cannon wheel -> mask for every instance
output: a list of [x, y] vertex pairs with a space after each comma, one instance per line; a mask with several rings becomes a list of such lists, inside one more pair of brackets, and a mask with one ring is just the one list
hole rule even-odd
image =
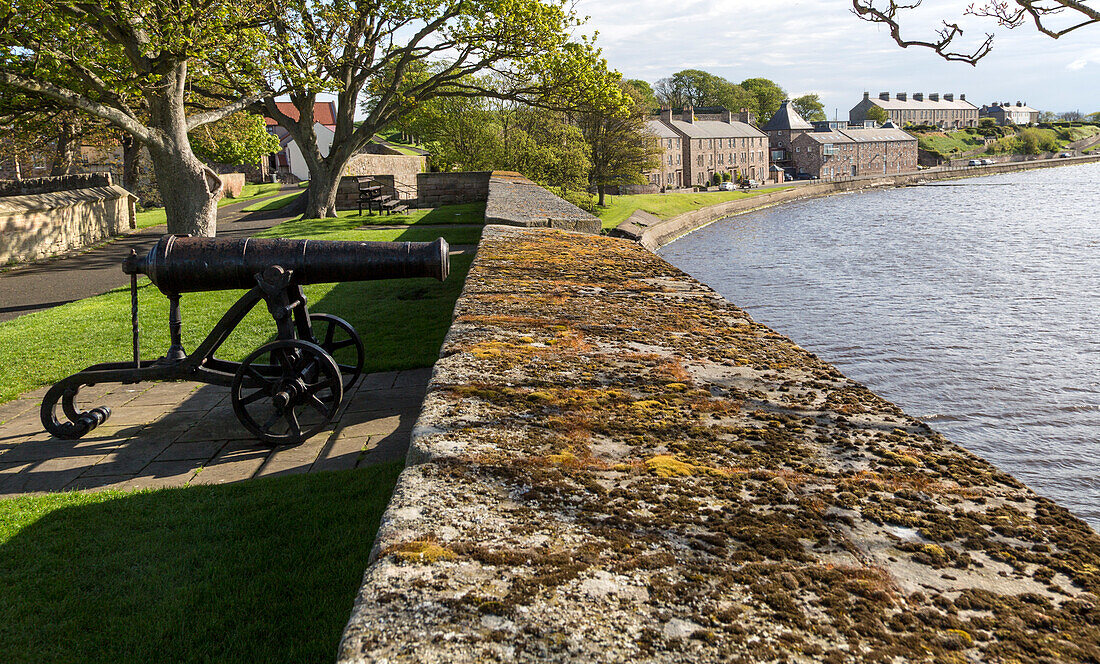
[[343, 396], [343, 385], [339, 369], [330, 355], [318, 345], [297, 339], [275, 341], [260, 347], [243, 360], [234, 378], [231, 389], [231, 398], [234, 410], [242, 425], [264, 442], [271, 445], [289, 445], [301, 443], [328, 425], [336, 414]]
[[339, 350], [348, 347], [355, 347], [355, 365], [336, 363], [344, 378], [344, 390], [349, 389], [361, 375], [365, 359], [365, 351], [363, 343], [354, 327], [344, 319], [330, 314], [320, 313], [310, 313], [309, 319], [313, 335], [312, 341], [323, 349], [335, 359]]

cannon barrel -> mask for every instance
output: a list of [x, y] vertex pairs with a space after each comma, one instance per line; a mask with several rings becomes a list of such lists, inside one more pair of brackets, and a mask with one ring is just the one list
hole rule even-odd
[[433, 242], [389, 242], [264, 239], [253, 238], [233, 239], [164, 235], [145, 257], [131, 256], [123, 261], [123, 270], [128, 274], [145, 274], [162, 292], [176, 294], [202, 291], [251, 288], [257, 284], [255, 276], [274, 264], [293, 271], [293, 281], [299, 284], [423, 277], [445, 280], [449, 271], [449, 250], [447, 242], [441, 238]]

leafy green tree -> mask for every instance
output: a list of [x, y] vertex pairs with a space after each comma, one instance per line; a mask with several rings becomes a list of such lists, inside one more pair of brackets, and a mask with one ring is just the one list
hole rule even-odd
[[213, 163], [231, 165], [254, 165], [268, 155], [279, 151], [280, 145], [278, 138], [267, 130], [265, 121], [262, 116], [240, 112], [229, 116], [217, 122], [198, 127], [190, 133], [190, 140], [193, 152], [200, 158]]
[[753, 111], [758, 121], [764, 122], [773, 116], [787, 97], [786, 92], [778, 85], [769, 79], [761, 78], [751, 78], [741, 82], [740, 87], [748, 93], [750, 101], [749, 110]]
[[796, 112], [808, 121], [823, 121], [827, 119], [823, 106], [817, 94], [806, 94], [792, 100], [791, 103]]
[[[380, 0], [370, 3], [347, 0], [287, 0], [271, 6], [269, 61], [299, 114], [297, 119], [280, 111], [272, 94], [264, 100], [264, 111], [287, 130], [301, 149], [311, 177], [304, 212], [307, 217], [335, 216], [336, 189], [347, 161], [377, 134], [435, 98], [493, 97], [561, 108], [616, 83], [590, 39], [572, 40], [569, 35], [582, 22], [563, 0]], [[313, 108], [319, 93], [329, 92], [336, 96], [335, 135], [327, 154], [321, 152], [314, 130]], [[355, 123], [356, 110], [361, 107], [365, 118]]]
[[631, 96], [635, 97], [643, 106], [648, 112], [656, 111], [660, 105], [652, 87], [648, 82], [638, 79], [629, 79], [622, 82], [626, 85], [632, 88]]
[[723, 78], [701, 70], [687, 69], [676, 73], [669, 77], [658, 81], [654, 91], [659, 102], [669, 107], [680, 108], [690, 105], [699, 107], [710, 106], [721, 106], [735, 112], [743, 108], [753, 108], [755, 103], [752, 97], [741, 87]]
[[881, 125], [889, 120], [889, 115], [884, 109], [876, 105], [873, 105], [869, 108], [868, 108], [865, 115], [866, 119], [875, 121]]
[[[1, 0], [0, 5], [0, 93], [18, 92], [68, 107], [109, 122], [149, 150], [166, 207], [169, 232], [213, 235], [216, 230], [216, 203], [221, 191], [221, 181], [192, 153], [187, 132], [245, 108], [261, 97], [253, 91], [263, 82], [253, 56], [260, 48], [258, 25], [263, 19], [257, 0], [103, 0], [94, 3], [75, 0]], [[201, 95], [202, 103], [192, 104], [193, 96]], [[227, 81], [233, 81], [236, 92], [230, 92]]]
[[623, 96], [630, 101], [624, 111], [624, 105], [615, 100], [611, 104], [594, 106], [576, 115], [574, 122], [579, 128], [587, 145], [591, 166], [588, 176], [588, 183], [596, 187], [598, 194], [597, 205], [604, 206], [606, 186], [620, 184], [633, 184], [646, 182], [642, 172], [656, 166], [661, 152], [657, 144], [646, 131], [647, 104], [634, 86], [627, 82], [621, 85]]

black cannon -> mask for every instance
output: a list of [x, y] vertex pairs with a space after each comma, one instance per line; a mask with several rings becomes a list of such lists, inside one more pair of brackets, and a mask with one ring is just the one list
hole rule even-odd
[[[336, 316], [308, 312], [302, 284], [423, 277], [445, 280], [449, 270], [448, 244], [442, 239], [418, 243], [256, 239], [225, 239], [164, 235], [144, 258], [133, 252], [123, 262], [123, 271], [131, 275], [133, 361], [96, 364], [56, 383], [42, 399], [41, 421], [50, 434], [63, 439], [78, 439], [108, 419], [111, 410], [101, 406], [82, 411], [75, 402], [80, 388], [106, 382], [129, 384], [151, 380], [189, 380], [230, 387], [233, 407], [239, 421], [262, 441], [271, 445], [298, 444], [329, 424], [338, 411], [345, 390], [361, 375], [364, 359], [364, 346], [353, 326]], [[190, 356], [182, 346], [179, 302], [181, 293], [250, 288], [224, 315]], [[144, 273], [169, 299], [170, 346], [165, 356], [155, 360], [140, 360], [138, 344], [137, 276]], [[213, 356], [241, 321], [262, 300], [276, 323], [277, 338], [252, 352], [240, 362], [229, 362]], [[354, 363], [338, 364], [333, 355], [345, 347], [354, 349]], [[60, 422], [55, 413], [59, 400], [68, 421]]]

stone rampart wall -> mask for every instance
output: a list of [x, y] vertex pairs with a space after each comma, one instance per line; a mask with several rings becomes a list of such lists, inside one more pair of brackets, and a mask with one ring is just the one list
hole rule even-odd
[[635, 213], [615, 230], [615, 234], [635, 240], [653, 251], [692, 231], [724, 218], [750, 211], [790, 201], [801, 200], [866, 189], [903, 186], [934, 180], [975, 177], [1040, 168], [1048, 168], [1100, 161], [1100, 154], [1073, 158], [999, 163], [990, 166], [944, 168], [890, 176], [866, 176], [795, 185], [788, 189], [760, 194], [749, 198], [730, 201], [688, 212], [666, 220], [656, 220], [652, 215], [640, 216]]
[[[358, 209], [359, 185], [356, 177], [345, 176], [341, 178], [337, 188], [336, 205], [336, 210], [349, 210]], [[376, 175], [372, 176], [383, 188], [383, 193], [393, 196], [395, 192], [393, 175]]]
[[418, 177], [424, 170], [426, 166], [426, 158], [422, 156], [379, 154], [362, 153], [354, 156], [348, 163], [345, 169], [345, 176], [362, 176], [389, 175], [397, 185], [406, 189], [414, 196], [417, 188]]
[[66, 191], [0, 198], [0, 264], [33, 260], [50, 256], [86, 246], [135, 228], [135, 197], [119, 186], [105, 186]]
[[471, 172], [421, 173], [417, 178], [420, 206], [425, 207], [476, 202], [484, 202], [488, 197], [488, 190], [491, 171]]
[[518, 173], [495, 171], [489, 181], [485, 218], [487, 224], [496, 224], [527, 227], [551, 227], [591, 233], [600, 233], [601, 223], [599, 219], [529, 180]]
[[374, 662], [577, 662], [772, 662], [1091, 661], [1100, 657], [1100, 537], [1072, 515], [849, 379], [634, 242], [557, 230], [486, 227], [416, 425], [407, 463], [385, 516], [338, 657], [342, 664]]

